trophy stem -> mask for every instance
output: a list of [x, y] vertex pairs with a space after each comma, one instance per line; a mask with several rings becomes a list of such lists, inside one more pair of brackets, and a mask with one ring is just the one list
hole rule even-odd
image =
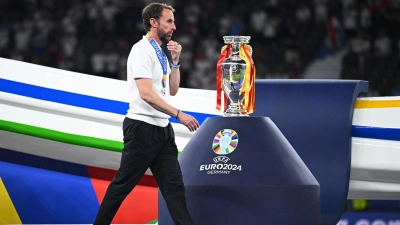
[[239, 52], [240, 48], [240, 43], [233, 43], [231, 44], [232, 46], [232, 52], [230, 58], [233, 60], [240, 60]]

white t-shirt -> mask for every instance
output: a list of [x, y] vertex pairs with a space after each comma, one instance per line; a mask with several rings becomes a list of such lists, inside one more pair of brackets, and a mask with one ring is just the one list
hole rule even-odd
[[[169, 76], [171, 70], [167, 59], [167, 73], [165, 95], [161, 94], [163, 88], [162, 84], [163, 72], [162, 67], [155, 50], [146, 37], [144, 35], [143, 39], [136, 43], [132, 48], [127, 60], [127, 71], [128, 93], [130, 101], [129, 108], [126, 117], [133, 119], [142, 121], [157, 126], [164, 127], [168, 125], [170, 116], [155, 109], [141, 98], [134, 78], [147, 78], [152, 80], [152, 87], [155, 92], [169, 104], [170, 99]], [[161, 52], [161, 47], [157, 45]]]

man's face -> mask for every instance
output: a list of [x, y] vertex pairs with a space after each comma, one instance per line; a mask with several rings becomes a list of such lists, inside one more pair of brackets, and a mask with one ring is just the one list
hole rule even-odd
[[162, 14], [158, 20], [157, 34], [161, 41], [163, 42], [167, 42], [171, 39], [173, 31], [177, 29], [176, 28], [174, 21], [174, 16], [171, 10], [167, 9], [163, 9], [163, 10]]

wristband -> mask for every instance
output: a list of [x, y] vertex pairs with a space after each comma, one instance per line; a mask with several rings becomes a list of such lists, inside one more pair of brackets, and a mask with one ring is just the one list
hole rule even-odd
[[178, 118], [178, 116], [180, 112], [179, 108], [178, 111], [175, 117], [177, 120]]
[[178, 64], [176, 64], [176, 65], [171, 62], [171, 64], [170, 64], [172, 68], [178, 69], [179, 67], [180, 69], [181, 62], [179, 59]]

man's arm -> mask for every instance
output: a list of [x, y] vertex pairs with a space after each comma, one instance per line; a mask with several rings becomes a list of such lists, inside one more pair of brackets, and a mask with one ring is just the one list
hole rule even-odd
[[[180, 79], [180, 72], [179, 68], [171, 68], [170, 81], [170, 94], [171, 96], [175, 96], [177, 93], [179, 89]], [[176, 64], [178, 63], [177, 61]], [[175, 65], [175, 62], [174, 63]]]
[[[170, 94], [171, 96], [175, 96], [177, 93], [179, 89], [180, 79], [180, 72], [179, 68], [176, 68], [172, 67], [171, 70], [170, 79], [169, 84], [170, 82]], [[179, 59], [182, 48], [182, 46], [178, 43], [172, 40], [167, 43], [167, 49], [170, 51], [172, 59], [172, 63], [175, 65], [177, 65], [179, 63]]]
[[178, 119], [179, 121], [191, 131], [194, 131], [198, 129], [199, 125], [198, 121], [190, 115], [182, 112], [174, 107], [170, 105], [161, 98], [152, 88], [152, 80], [147, 78], [136, 78], [135, 81], [137, 85], [141, 99], [148, 103], [150, 105], [157, 110]]

